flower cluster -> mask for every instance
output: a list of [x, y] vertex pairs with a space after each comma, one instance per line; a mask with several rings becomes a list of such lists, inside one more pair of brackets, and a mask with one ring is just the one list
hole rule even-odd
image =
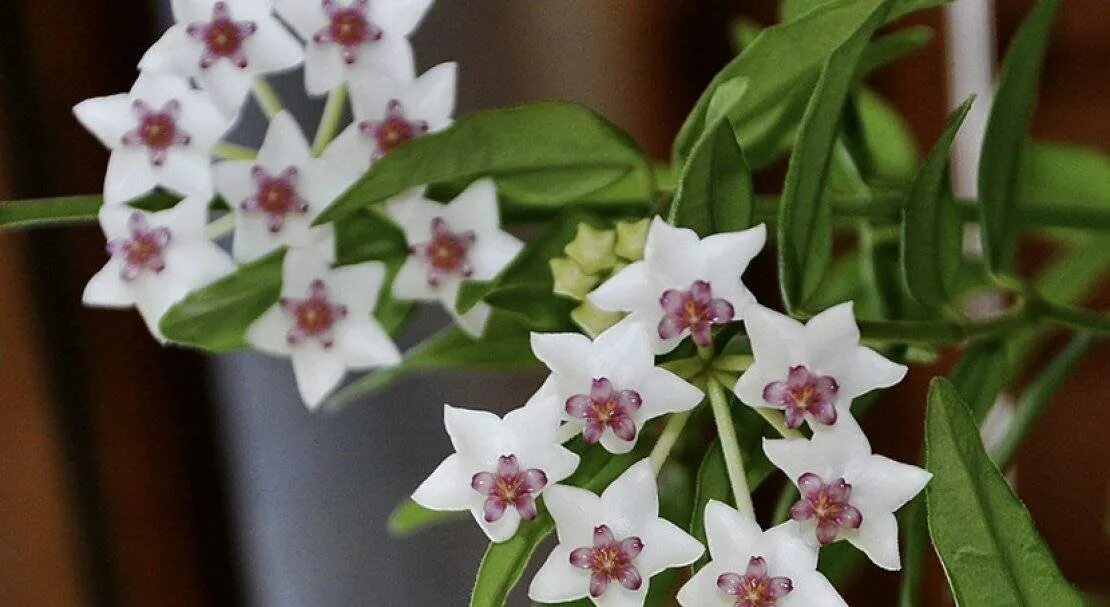
[[[850, 411], [852, 399], [872, 390], [897, 384], [907, 369], [862, 346], [851, 303], [834, 306], [803, 324], [757, 304], [740, 277], [765, 243], [764, 227], [703, 237], [655, 218], [647, 235], [643, 259], [624, 266], [586, 296], [594, 306], [628, 315], [592, 340], [580, 334], [532, 334], [532, 351], [552, 372], [529, 402], [500, 419], [490, 413], [447, 408], [446, 426], [456, 451], [413, 494], [414, 501], [433, 510], [469, 510], [494, 543], [509, 540], [522, 522], [538, 517], [536, 499], [542, 496], [557, 530], [558, 544], [531, 583], [528, 595], [537, 602], [556, 603], [586, 598], [602, 606], [642, 606], [651, 576], [665, 569], [690, 565], [705, 549], [691, 536], [659, 516], [655, 461], [644, 460], [630, 467], [600, 495], [572, 485], [579, 458], [562, 444], [580, 433], [586, 448], [597, 443], [613, 455], [631, 451], [652, 418], [693, 410], [705, 397], [701, 389], [656, 364], [656, 355], [671, 353], [686, 336], [704, 350], [712, 350], [715, 326], [743, 320], [754, 358], [733, 389], [740, 401], [755, 408], [781, 411], [784, 439], [764, 440], [765, 455], [789, 476], [801, 493], [786, 522], [763, 532], [750, 513], [712, 500], [703, 513], [711, 560], [681, 589], [677, 600], [686, 607], [727, 606], [760, 607], [845, 604], [833, 586], [816, 569], [818, 549], [843, 539], [863, 550], [880, 568], [900, 568], [894, 512], [926, 486], [930, 473], [874, 454]], [[600, 241], [605, 234], [582, 228], [574, 242]], [[807, 439], [795, 429], [808, 421], [813, 436]]]
[[[519, 252], [522, 243], [501, 230], [493, 182], [479, 180], [447, 206], [424, 198], [422, 191], [412, 191], [387, 204], [388, 213], [409, 240], [410, 255], [394, 280], [380, 260], [333, 268], [337, 257], [335, 226], [314, 224], [318, 216], [382, 157], [411, 140], [449, 126], [454, 111], [457, 70], [455, 63], [440, 64], [417, 77], [409, 37], [431, 5], [425, 0], [173, 0], [174, 25], [140, 58], [140, 75], [129, 93], [87, 100], [73, 108], [78, 119], [111, 151], [100, 218], [108, 243], [109, 262], [89, 283], [83, 299], [90, 306], [137, 307], [155, 337], [164, 340], [158, 324], [170, 308], [192, 293], [271, 253], [284, 252], [281, 298], [247, 330], [246, 341], [263, 352], [291, 357], [301, 396], [308, 407], [318, 406], [350, 370], [397, 364], [401, 355], [374, 315], [375, 303], [387, 296], [399, 300], [439, 300], [451, 314], [461, 280], [492, 278]], [[263, 77], [303, 66], [307, 94], [329, 94], [329, 107], [311, 144], [293, 116], [284, 110]], [[258, 151], [227, 142], [252, 90], [271, 121]], [[480, 306], [456, 319], [472, 335], [482, 334], [490, 309]], [[337, 135], [345, 99], [349, 99], [353, 121]], [[215, 242], [233, 227], [230, 255]]]

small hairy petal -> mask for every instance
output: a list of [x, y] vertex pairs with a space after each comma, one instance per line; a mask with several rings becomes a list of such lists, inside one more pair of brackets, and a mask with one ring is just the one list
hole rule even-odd
[[530, 495], [522, 495], [517, 500], [515, 506], [519, 515], [525, 520], [532, 520], [536, 518], [538, 513], [534, 498]]
[[786, 382], [778, 381], [767, 384], [764, 388], [762, 396], [766, 402], [774, 404], [783, 404], [789, 387]]
[[634, 422], [629, 416], [621, 416], [611, 420], [610, 426], [616, 436], [625, 441], [632, 441], [636, 435], [636, 427]]
[[775, 577], [770, 580], [770, 583], [768, 589], [771, 597], [777, 600], [792, 592], [793, 588], [793, 584], [791, 579], [786, 577]]
[[633, 390], [621, 390], [619, 397], [618, 402], [625, 413], [629, 414], [639, 410], [642, 405], [642, 399], [639, 393]]
[[710, 285], [708, 282], [701, 280], [697, 280], [690, 286], [689, 295], [693, 301], [700, 305], [708, 305], [711, 303], [712, 295], [712, 290]]
[[863, 521], [862, 513], [856, 508], [852, 506], [846, 506], [838, 515], [835, 522], [840, 526], [845, 528], [854, 529], [859, 528]]
[[515, 455], [509, 454], [511, 455], [503, 455], [499, 457], [498, 462], [497, 475], [503, 478], [509, 478], [514, 477], [520, 473], [520, 469], [518, 461]]
[[658, 332], [660, 337], [664, 339], [671, 339], [679, 337], [687, 327], [685, 323], [678, 317], [673, 315], [668, 315], [661, 320], [658, 326]]
[[808, 520], [814, 517], [815, 513], [809, 502], [805, 500], [800, 500], [793, 505], [790, 510], [791, 518], [798, 521]]
[[595, 598], [602, 596], [608, 588], [610, 581], [608, 574], [599, 573], [595, 573], [591, 575], [589, 592], [591, 596]]
[[691, 328], [692, 337], [695, 344], [701, 347], [708, 347], [712, 345], [712, 339], [711, 324], [707, 322], [703, 322], [696, 325]]
[[522, 487], [532, 493], [536, 493], [540, 491], [547, 485], [548, 481], [546, 474], [541, 469], [529, 469], [522, 474]]
[[566, 413], [573, 417], [582, 419], [587, 417], [588, 412], [594, 403], [588, 395], [580, 394], [567, 399], [565, 406]]
[[810, 406], [808, 410], [818, 422], [827, 425], [831, 425], [836, 422], [838, 413], [836, 408], [831, 400], [820, 399], [816, 401]]
[[805, 366], [801, 365], [798, 365], [791, 368], [789, 372], [787, 382], [790, 388], [794, 390], [803, 390], [810, 378], [809, 372]]
[[592, 381], [590, 397], [594, 402], [605, 402], [611, 399], [613, 395], [613, 386], [609, 379], [605, 378], [599, 378]]
[[501, 519], [506, 509], [507, 505], [505, 501], [497, 497], [490, 497], [486, 499], [484, 506], [484, 518], [486, 522], [491, 523], [495, 522]]
[[758, 556], [750, 558], [746, 572], [746, 577], [754, 577], [761, 578], [767, 576], [767, 566], [764, 558]]
[[583, 547], [572, 551], [569, 557], [570, 564], [575, 567], [583, 569], [591, 569], [591, 557], [593, 553], [592, 549], [587, 547]]
[[803, 409], [793, 406], [787, 406], [785, 410], [785, 421], [788, 428], [795, 429], [801, 426], [805, 418], [805, 412]]
[[719, 589], [727, 594], [735, 596], [741, 592], [743, 580], [741, 576], [735, 573], [726, 573], [719, 576], [717, 580], [717, 585]]
[[621, 585], [630, 590], [638, 590], [642, 585], [643, 581], [641, 576], [637, 569], [633, 566], [629, 565], [622, 568], [617, 572], [617, 578]]
[[661, 296], [660, 301], [661, 306], [667, 314], [681, 314], [684, 310], [684, 297], [682, 291], [675, 289], [666, 290]]
[[630, 561], [638, 556], [643, 549], [644, 546], [639, 537], [629, 537], [622, 541], [620, 545], [620, 553], [622, 557]]
[[835, 522], [828, 520], [821, 520], [818, 524], [816, 530], [816, 536], [821, 545], [827, 545], [836, 541], [838, 535], [839, 527]]
[[708, 312], [709, 319], [716, 323], [725, 323], [731, 321], [735, 316], [735, 310], [731, 303], [723, 299], [713, 299], [709, 304]]
[[486, 472], [479, 472], [472, 477], [471, 486], [477, 492], [484, 495], [492, 495], [496, 489], [497, 481], [493, 474]]
[[583, 432], [583, 439], [589, 444], [596, 444], [600, 439], [605, 429], [605, 425], [595, 420], [587, 420]]
[[798, 486], [802, 496], [808, 499], [817, 499], [819, 493], [823, 486], [823, 482], [819, 476], [811, 472], [807, 472], [800, 476], [798, 480]]
[[615, 541], [615, 537], [610, 528], [606, 525], [601, 525], [596, 527], [595, 528], [593, 534], [593, 545], [596, 547], [606, 547], [612, 545]]
[[837, 502], [847, 502], [851, 496], [851, 485], [845, 482], [843, 478], [839, 478], [828, 486], [828, 496], [833, 500]]

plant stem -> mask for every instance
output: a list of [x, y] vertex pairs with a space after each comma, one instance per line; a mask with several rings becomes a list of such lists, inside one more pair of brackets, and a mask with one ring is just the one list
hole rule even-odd
[[253, 86], [253, 92], [255, 97], [266, 116], [271, 120], [283, 110], [283, 106], [276, 92], [268, 81], [261, 77], [255, 79]]
[[772, 525], [777, 525], [787, 520], [790, 515], [790, 509], [798, 499], [799, 495], [797, 488], [788, 480], [781, 492], [775, 506], [772, 519]]
[[1020, 446], [1038, 418], [1051, 402], [1053, 397], [1093, 344], [1094, 338], [1090, 333], [1079, 333], [1074, 336], [1067, 346], [1026, 389], [1018, 403], [1015, 417], [1003, 439], [992, 455], [999, 468], [1004, 471], [1012, 462]]
[[690, 410], [671, 415], [662, 433], [651, 451], [650, 459], [655, 474], [659, 473], [686, 425], [690, 416]]
[[791, 429], [787, 427], [783, 413], [777, 410], [765, 407], [755, 407], [756, 412], [762, 417], [775, 429], [778, 434], [784, 438], [804, 438], [804, 435], [796, 429]]
[[718, 356], [712, 361], [711, 366], [713, 370], [725, 372], [738, 373], [745, 371], [752, 363], [754, 359], [751, 355], [737, 354], [732, 355], [722, 355]]
[[257, 150], [248, 147], [226, 142], [220, 142], [214, 148], [212, 152], [215, 157], [227, 160], [254, 160], [257, 156]]
[[208, 239], [215, 240], [220, 238], [234, 230], [236, 217], [234, 213], [229, 212], [208, 224], [205, 229], [205, 234]]
[[348, 90], [346, 85], [340, 85], [329, 93], [327, 99], [315, 137], [312, 150], [314, 156], [319, 157], [327, 147], [334, 139], [345, 110]]
[[754, 509], [746, 479], [742, 454], [726, 395], [720, 383], [714, 379], [710, 379], [707, 384], [708, 393], [732, 491], [739, 512], [754, 519]]
[[878, 321], [862, 320], [858, 322], [864, 339], [887, 341], [904, 341], [928, 343], [948, 343], [964, 341], [976, 337], [1000, 336], [1011, 333], [1024, 327], [1037, 316], [1036, 312], [1028, 309], [1020, 304], [1009, 311], [990, 319], [979, 321], [933, 320], [923, 321]]

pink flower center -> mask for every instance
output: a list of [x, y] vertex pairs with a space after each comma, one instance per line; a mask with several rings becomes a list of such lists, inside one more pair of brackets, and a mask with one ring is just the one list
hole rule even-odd
[[731, 597], [735, 597], [734, 607], [776, 607], [778, 600], [793, 591], [793, 584], [791, 579], [787, 577], [769, 577], [767, 569], [767, 565], [764, 558], [757, 556], [750, 558], [745, 574], [725, 573], [718, 577], [717, 585], [720, 590]]
[[122, 259], [121, 279], [127, 282], [133, 281], [146, 270], [156, 274], [162, 272], [166, 266], [164, 251], [172, 239], [172, 231], [165, 227], [152, 228], [143, 214], [135, 211], [128, 219], [129, 238], [113, 239], [107, 243], [107, 250], [111, 257]]
[[400, 100], [394, 99], [388, 102], [386, 118], [379, 121], [363, 121], [359, 127], [362, 133], [375, 140], [377, 148], [374, 154], [375, 158], [380, 158], [402, 145], [428, 132], [430, 127], [426, 121], [411, 121], [407, 119]]
[[326, 349], [330, 349], [334, 344], [333, 330], [337, 322], [346, 318], [348, 312], [345, 306], [331, 303], [328, 297], [325, 283], [321, 280], [315, 280], [310, 285], [308, 298], [300, 299], [284, 297], [280, 300], [280, 304], [285, 312], [293, 318], [294, 323], [287, 335], [287, 342], [291, 345], [299, 345], [307, 339], [315, 339]]
[[480, 494], [486, 496], [484, 507], [484, 519], [490, 523], [500, 520], [509, 506], [513, 506], [523, 520], [532, 520], [538, 515], [534, 497], [548, 484], [546, 474], [540, 469], [531, 469], [523, 470], [514, 454], [499, 456], [496, 472], [479, 472], [472, 477], [471, 487]]
[[836, 401], [839, 387], [834, 377], [828, 376], [819, 376], [803, 365], [792, 366], [786, 380], [768, 383], [763, 390], [763, 397], [766, 402], [784, 407], [786, 423], [789, 428], [799, 428], [807, 413], [820, 423], [827, 425], [833, 425], [837, 419]]
[[678, 338], [689, 330], [697, 346], [706, 347], [712, 345], [711, 325], [729, 323], [734, 317], [734, 307], [726, 300], [713, 297], [711, 285], [707, 281], [697, 280], [687, 290], [671, 289], [664, 292], [660, 299], [660, 304], [664, 311], [664, 315], [658, 326], [658, 331], [661, 338], [666, 339]]
[[580, 394], [570, 397], [565, 403], [565, 409], [568, 415], [585, 421], [583, 436], [587, 443], [594, 444], [598, 442], [606, 428], [611, 429], [617, 437], [625, 441], [632, 441], [636, 438], [637, 428], [631, 414], [640, 409], [642, 402], [640, 394], [633, 390], [616, 390], [608, 378], [602, 378], [593, 380], [589, 394]]
[[629, 590], [638, 590], [642, 584], [643, 579], [633, 563], [644, 547], [640, 538], [634, 536], [618, 541], [607, 525], [600, 525], [594, 529], [592, 546], [579, 548], [572, 552], [569, 557], [571, 565], [591, 572], [589, 592], [593, 598], [601, 597], [607, 590], [611, 581], [615, 580]]
[[863, 517], [859, 510], [850, 503], [852, 486], [840, 477], [828, 485], [815, 473], [805, 473], [797, 480], [802, 499], [793, 505], [790, 511], [792, 518], [797, 521], [816, 519], [817, 523], [816, 532], [817, 538], [823, 546], [836, 541], [842, 529], [857, 529], [863, 523]]
[[157, 111], [141, 100], [135, 100], [131, 106], [138, 123], [136, 127], [122, 136], [121, 140], [124, 145], [146, 147], [151, 164], [161, 166], [165, 163], [169, 150], [175, 146], [187, 146], [191, 141], [191, 137], [177, 126], [181, 111], [180, 101], [170, 99]]
[[438, 286], [447, 275], [456, 274], [465, 278], [472, 275], [473, 269], [468, 259], [468, 252], [476, 241], [476, 234], [472, 231], [453, 232], [443, 218], [437, 217], [431, 223], [431, 240], [413, 245], [410, 252], [428, 262], [428, 283], [433, 286]]
[[226, 2], [220, 1], [213, 6], [211, 21], [190, 23], [185, 30], [189, 36], [203, 43], [204, 47], [199, 63], [201, 69], [209, 69], [218, 59], [226, 58], [240, 69], [248, 67], [248, 60], [244, 48], [245, 40], [257, 32], [257, 24], [251, 21], [233, 21]]
[[328, 25], [313, 36], [313, 41], [320, 46], [336, 45], [340, 47], [344, 61], [349, 65], [357, 62], [363, 45], [379, 40], [383, 37], [383, 31], [367, 19], [367, 13], [369, 4], [368, 0], [356, 0], [346, 7], [342, 7], [334, 0], [322, 0], [322, 6], [330, 21]]
[[246, 212], [260, 212], [266, 215], [268, 228], [273, 234], [281, 231], [288, 216], [293, 214], [304, 215], [309, 209], [309, 203], [300, 196], [297, 190], [299, 174], [297, 167], [288, 167], [275, 176], [260, 166], [254, 166], [251, 172], [252, 179], [256, 187], [256, 193], [245, 200], [239, 207]]

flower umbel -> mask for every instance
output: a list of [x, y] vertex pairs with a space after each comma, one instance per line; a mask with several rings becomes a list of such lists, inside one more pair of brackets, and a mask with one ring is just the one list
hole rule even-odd
[[709, 347], [712, 343], [711, 325], [729, 323], [736, 314], [733, 305], [724, 299], [713, 297], [712, 288], [708, 282], [698, 279], [687, 290], [669, 289], [663, 292], [660, 298], [660, 304], [664, 311], [664, 316], [660, 321], [658, 327], [659, 337], [665, 340], [677, 339], [688, 330], [699, 347]]
[[507, 507], [513, 506], [523, 520], [532, 520], [538, 515], [533, 495], [539, 493], [547, 484], [547, 477], [543, 470], [533, 468], [522, 470], [516, 456], [510, 454], [499, 456], [496, 472], [478, 472], [472, 477], [471, 486], [477, 492], [485, 496], [484, 515], [486, 522], [492, 523], [501, 519]]
[[592, 546], [578, 548], [570, 553], [569, 560], [573, 566], [590, 572], [589, 592], [591, 597], [598, 598], [604, 594], [612, 581], [617, 581], [626, 589], [634, 591], [641, 587], [643, 579], [633, 563], [645, 546], [640, 538], [634, 536], [618, 540], [607, 525], [600, 525], [594, 529]]

